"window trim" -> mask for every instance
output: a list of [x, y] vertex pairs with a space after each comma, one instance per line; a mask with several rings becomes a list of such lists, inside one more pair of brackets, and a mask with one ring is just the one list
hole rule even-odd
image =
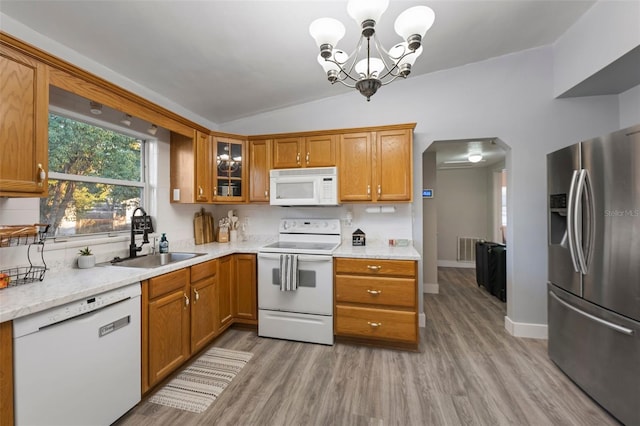
[[131, 186], [136, 187], [145, 188], [146, 182], [133, 181], [123, 180], [108, 178], [102, 178], [94, 176], [78, 175], [55, 172], [50, 172], [48, 178], [54, 180], [63, 180], [79, 182], [83, 182], [103, 184], [125, 186]]
[[[80, 182], [127, 186], [142, 188], [140, 206], [149, 212], [150, 199], [149, 201], [149, 195], [151, 191], [149, 174], [150, 166], [148, 163], [150, 157], [149, 152], [149, 147], [151, 143], [157, 142], [157, 138], [149, 138], [149, 135], [132, 130], [127, 127], [101, 120], [91, 116], [81, 114], [50, 104], [48, 114], [52, 114], [118, 133], [141, 141], [141, 181], [132, 181], [109, 178], [104, 178], [93, 176], [85, 176], [49, 171], [48, 175], [48, 179], [57, 180], [66, 180]], [[64, 235], [56, 236], [51, 239], [55, 242], [67, 242], [71, 240], [82, 239], [112, 238], [117, 237], [124, 236], [130, 231], [125, 230], [121, 231], [113, 231], [72, 235]]]

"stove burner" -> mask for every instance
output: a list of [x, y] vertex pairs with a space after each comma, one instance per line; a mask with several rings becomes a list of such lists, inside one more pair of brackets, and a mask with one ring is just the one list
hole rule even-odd
[[340, 245], [341, 240], [339, 219], [281, 219], [279, 230], [279, 240], [275, 242], [262, 247], [259, 251], [265, 253], [283, 253], [306, 254], [331, 255], [336, 248]]
[[325, 253], [330, 254], [340, 245], [333, 243], [305, 242], [296, 242], [278, 241], [261, 248], [261, 251], [280, 252], [314, 253]]

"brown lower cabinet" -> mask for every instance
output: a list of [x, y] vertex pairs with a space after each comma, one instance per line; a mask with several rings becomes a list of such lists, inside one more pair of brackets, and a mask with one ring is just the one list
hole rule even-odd
[[232, 310], [232, 287], [234, 259], [234, 255], [230, 255], [218, 259], [218, 312], [219, 316], [218, 325], [218, 330], [221, 331], [229, 325], [233, 319]]
[[234, 254], [235, 270], [235, 275], [232, 298], [233, 302], [232, 307], [232, 314], [236, 322], [254, 325], [257, 324], [257, 267], [256, 256], [252, 254]]
[[12, 321], [7, 321], [0, 324], [0, 425], [14, 425], [13, 389], [13, 336]]
[[155, 277], [143, 282], [143, 304], [147, 303], [146, 326], [143, 319], [143, 330], [147, 330], [147, 340], [145, 345], [143, 332], [143, 348], [147, 348], [146, 354], [147, 373], [143, 380], [143, 391], [152, 387], [185, 362], [191, 354], [190, 347], [191, 338], [190, 333], [190, 301], [189, 297], [190, 275], [190, 268], [180, 270]]
[[406, 260], [395, 260], [336, 258], [334, 262], [335, 281], [335, 293], [334, 329], [337, 338], [379, 345], [392, 346], [410, 349], [417, 349], [419, 340], [418, 325], [417, 274], [417, 262]]
[[[235, 322], [240, 322], [253, 325], [257, 324], [257, 312], [255, 268], [257, 258], [252, 254], [236, 254], [208, 261], [146, 280], [142, 284], [142, 392], [145, 393], [168, 376]], [[253, 272], [244, 270], [251, 265]]]

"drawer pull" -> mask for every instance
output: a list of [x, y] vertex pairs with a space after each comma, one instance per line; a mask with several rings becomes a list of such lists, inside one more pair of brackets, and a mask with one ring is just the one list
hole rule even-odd
[[380, 290], [373, 290], [367, 289], [366, 292], [372, 295], [378, 295], [382, 293], [382, 291]]
[[382, 267], [383, 266], [375, 265], [367, 265], [367, 268], [370, 270], [375, 271], [379, 271]]
[[381, 326], [383, 324], [380, 322], [367, 322], [370, 327], [375, 328], [377, 328]]

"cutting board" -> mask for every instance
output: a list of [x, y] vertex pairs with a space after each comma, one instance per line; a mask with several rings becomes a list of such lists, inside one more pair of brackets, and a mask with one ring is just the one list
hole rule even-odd
[[206, 218], [204, 209], [199, 210], [201, 211], [195, 213], [194, 222], [194, 237], [196, 245], [205, 244], [205, 224]]
[[204, 233], [204, 242], [207, 243], [213, 242], [213, 233], [212, 229], [213, 225], [213, 221], [211, 213], [205, 211], [203, 220], [204, 224], [203, 235]]
[[213, 217], [211, 213], [205, 211], [203, 207], [201, 210], [195, 213], [194, 222], [194, 237], [196, 245], [210, 243], [215, 241], [214, 234], [214, 226]]

